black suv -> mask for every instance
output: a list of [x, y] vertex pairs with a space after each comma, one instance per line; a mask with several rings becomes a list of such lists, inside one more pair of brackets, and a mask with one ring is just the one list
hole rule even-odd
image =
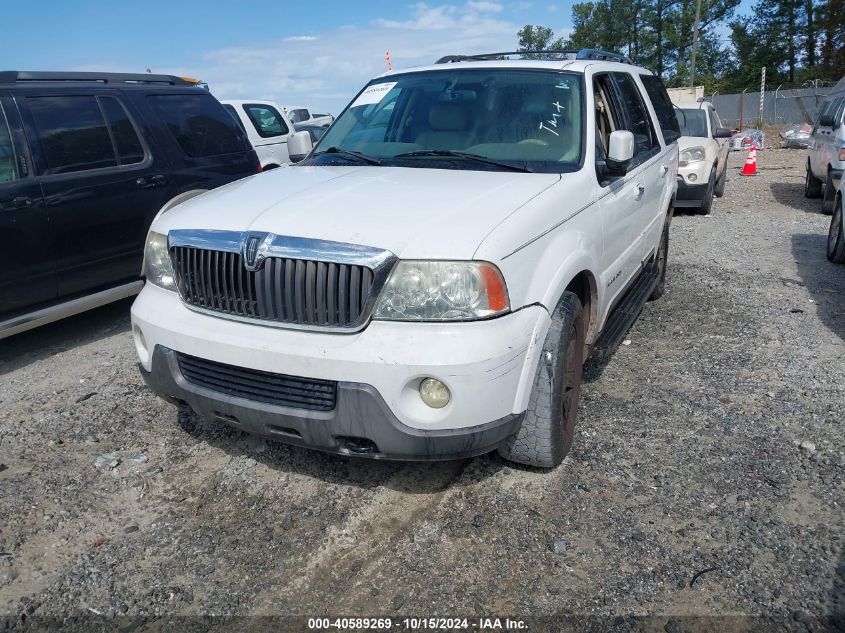
[[159, 210], [192, 196], [260, 171], [259, 161], [246, 136], [210, 92], [180, 77], [146, 74], [64, 73], [0, 71], [0, 338], [136, 293], [142, 285], [140, 278], [145, 239], [149, 226]]

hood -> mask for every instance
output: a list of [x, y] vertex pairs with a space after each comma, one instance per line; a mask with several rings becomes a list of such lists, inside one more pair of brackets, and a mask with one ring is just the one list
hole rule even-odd
[[560, 179], [559, 174], [537, 174], [513, 172], [365, 166], [321, 167], [279, 168], [244, 179], [192, 199], [163, 214], [154, 224], [154, 229], [163, 233], [173, 229], [255, 230], [278, 234], [356, 244], [390, 250], [401, 258], [442, 258], [469, 259], [487, 234], [510, 214]]

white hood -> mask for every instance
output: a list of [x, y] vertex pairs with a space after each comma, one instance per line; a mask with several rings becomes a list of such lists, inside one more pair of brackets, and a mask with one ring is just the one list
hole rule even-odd
[[190, 200], [163, 214], [154, 224], [153, 229], [164, 234], [173, 229], [207, 229], [241, 231], [251, 230], [370, 246], [389, 250], [404, 259], [442, 258], [469, 259], [486, 236], [511, 213], [560, 179], [559, 174], [537, 174], [513, 172], [365, 166], [338, 167], [293, 167], [274, 170], [241, 180]]

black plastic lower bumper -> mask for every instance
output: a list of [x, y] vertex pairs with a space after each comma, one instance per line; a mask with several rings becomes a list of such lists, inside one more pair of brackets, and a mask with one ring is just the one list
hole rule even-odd
[[708, 183], [698, 184], [692, 185], [687, 183], [680, 175], [677, 179], [677, 193], [675, 203], [676, 208], [700, 207], [704, 199], [708, 187]]
[[248, 432], [287, 443], [336, 453], [382, 459], [438, 461], [480, 455], [495, 449], [519, 429], [524, 414], [513, 414], [483, 425], [465, 428], [442, 430], [420, 430], [406, 426], [396, 418], [375, 388], [364, 383], [338, 382], [336, 407], [330, 411], [316, 411], [271, 405], [225, 394], [188, 382], [180, 371], [176, 352], [161, 346], [155, 346], [150, 373], [140, 368], [144, 380], [153, 391], [168, 400], [185, 402], [198, 414], [209, 420], [218, 420]]

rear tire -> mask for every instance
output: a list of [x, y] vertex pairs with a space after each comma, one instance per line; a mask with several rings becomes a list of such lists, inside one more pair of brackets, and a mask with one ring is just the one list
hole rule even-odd
[[806, 168], [804, 194], [806, 198], [815, 199], [821, 197], [822, 181], [814, 176], [810, 168], [809, 161]]
[[668, 259], [669, 243], [669, 228], [668, 223], [664, 228], [659, 249], [656, 256], [655, 264], [658, 270], [658, 283], [649, 297], [649, 301], [653, 301], [662, 297], [665, 291], [665, 282]]
[[845, 222], [843, 222], [843, 204], [842, 199], [840, 196], [832, 217], [829, 232], [827, 244], [827, 257], [832, 263], [841, 264], [845, 264]]
[[822, 204], [822, 212], [826, 214], [832, 214], [834, 209], [834, 205], [836, 194], [831, 173], [829, 171], [824, 188], [824, 194]]
[[711, 211], [714, 195], [716, 176], [715, 166], [711, 171], [704, 197], [698, 210], [698, 213], [702, 215], [708, 215]]
[[543, 344], [526, 413], [519, 430], [498, 449], [499, 455], [508, 460], [535, 467], [554, 468], [560, 464], [571, 448], [580, 397], [584, 356], [585, 326], [581, 302], [575, 293], [567, 291], [563, 295], [554, 312], [550, 329]]

